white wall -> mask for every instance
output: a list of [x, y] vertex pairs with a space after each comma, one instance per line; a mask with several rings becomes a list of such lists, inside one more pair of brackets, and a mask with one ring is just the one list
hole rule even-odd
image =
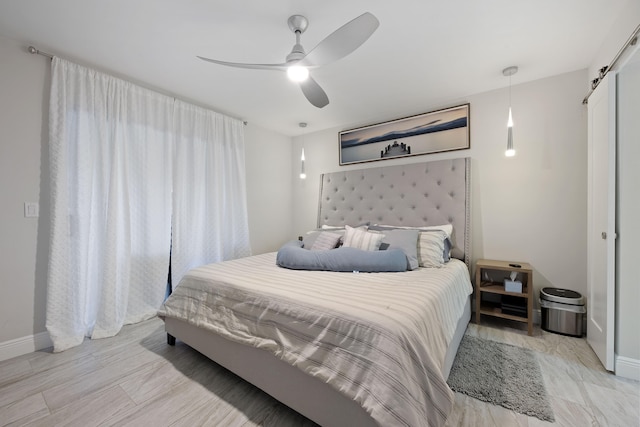
[[[26, 46], [0, 36], [0, 154], [0, 198], [3, 202], [0, 211], [0, 280], [3, 296], [0, 300], [0, 360], [47, 346], [49, 342], [45, 329], [46, 284], [49, 238], [48, 124], [49, 74], [50, 61], [46, 57], [27, 54]], [[291, 139], [249, 124], [245, 133], [247, 177], [247, 197], [252, 250], [255, 254], [275, 249], [291, 236]], [[23, 202], [40, 202], [40, 218], [24, 218]]]
[[640, 23], [640, 1], [636, 0], [628, 0], [626, 5], [603, 41], [589, 67], [588, 89], [590, 87], [590, 83], [594, 78], [598, 77], [598, 70], [604, 66], [608, 66], [611, 62], [635, 29]]
[[250, 123], [246, 126], [245, 133], [246, 167], [247, 175], [247, 200], [249, 216], [249, 227], [252, 251], [254, 255], [266, 252], [275, 251], [284, 243], [292, 238], [292, 212], [291, 147], [292, 141], [290, 137], [255, 126]]
[[[46, 161], [46, 147], [43, 143], [47, 131], [41, 119], [49, 114], [44, 95], [48, 90], [48, 62], [44, 57], [36, 58], [26, 53], [25, 49], [8, 39], [0, 38], [0, 111], [0, 198], [2, 205], [0, 212], [0, 267], [3, 298], [0, 298], [0, 342], [36, 334], [44, 331], [45, 283], [47, 264], [48, 225], [47, 221], [48, 191], [40, 192], [40, 185], [46, 185], [47, 181], [43, 174], [47, 172]], [[40, 203], [41, 218], [24, 218], [24, 201]], [[32, 338], [23, 342], [27, 349], [34, 347]], [[46, 165], [41, 169], [41, 159]]]
[[[338, 129], [327, 130], [295, 138], [293, 146], [294, 160], [294, 232], [299, 234], [315, 227], [318, 202], [319, 176], [323, 172], [374, 167], [404, 163], [422, 162], [469, 155], [472, 159], [472, 233], [473, 259], [486, 258], [529, 262], [533, 265], [535, 292], [546, 286], [568, 288], [586, 294], [586, 173], [586, 108], [581, 104], [587, 72], [583, 70], [512, 87], [512, 101], [514, 120], [514, 143], [517, 154], [512, 158], [505, 158], [508, 104], [508, 88], [471, 96], [447, 105], [426, 105], [422, 112], [470, 102], [471, 150], [405, 158], [342, 167], [338, 165]], [[300, 149], [304, 142], [308, 179], [298, 180]]]

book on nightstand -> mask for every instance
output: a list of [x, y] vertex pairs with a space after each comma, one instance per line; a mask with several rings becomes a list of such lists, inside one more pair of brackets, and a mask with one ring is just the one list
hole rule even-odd
[[523, 298], [503, 295], [501, 299], [501, 307], [502, 313], [517, 316], [523, 317], [527, 317], [527, 311], [526, 300]]

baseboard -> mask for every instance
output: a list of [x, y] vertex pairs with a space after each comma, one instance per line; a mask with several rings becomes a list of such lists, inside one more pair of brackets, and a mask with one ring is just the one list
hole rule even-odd
[[615, 374], [618, 376], [638, 381], [640, 381], [640, 360], [633, 359], [616, 355], [615, 358]]
[[46, 348], [51, 347], [53, 344], [47, 331], [7, 341], [0, 343], [0, 361], [6, 360], [11, 358], [30, 353]]

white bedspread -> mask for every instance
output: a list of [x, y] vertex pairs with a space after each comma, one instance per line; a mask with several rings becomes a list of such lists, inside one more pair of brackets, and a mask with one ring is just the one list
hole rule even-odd
[[453, 395], [441, 372], [447, 347], [472, 289], [466, 264], [453, 259], [443, 268], [420, 269], [401, 273], [347, 273], [288, 270], [275, 265], [275, 252], [261, 255], [199, 267], [187, 274], [159, 312], [160, 317], [173, 317], [217, 333], [230, 340], [269, 351], [284, 361], [325, 382], [362, 405], [380, 425], [442, 426], [453, 405]]

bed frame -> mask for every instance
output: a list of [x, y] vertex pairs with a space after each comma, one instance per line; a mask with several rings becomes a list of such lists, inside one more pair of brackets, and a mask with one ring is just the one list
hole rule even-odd
[[[321, 176], [318, 226], [329, 225], [359, 224], [364, 222], [400, 226], [422, 226], [452, 223], [454, 228], [452, 256], [462, 260], [469, 266], [470, 254], [470, 158], [459, 159], [330, 173]], [[327, 384], [282, 361], [266, 351], [236, 343], [177, 319], [165, 318], [165, 326], [169, 344], [175, 344], [175, 337], [269, 394], [281, 402], [322, 426], [376, 426], [376, 423], [362, 407]], [[458, 322], [453, 340], [447, 351], [442, 373], [447, 378], [471, 315], [471, 305], [468, 299], [463, 315]]]

